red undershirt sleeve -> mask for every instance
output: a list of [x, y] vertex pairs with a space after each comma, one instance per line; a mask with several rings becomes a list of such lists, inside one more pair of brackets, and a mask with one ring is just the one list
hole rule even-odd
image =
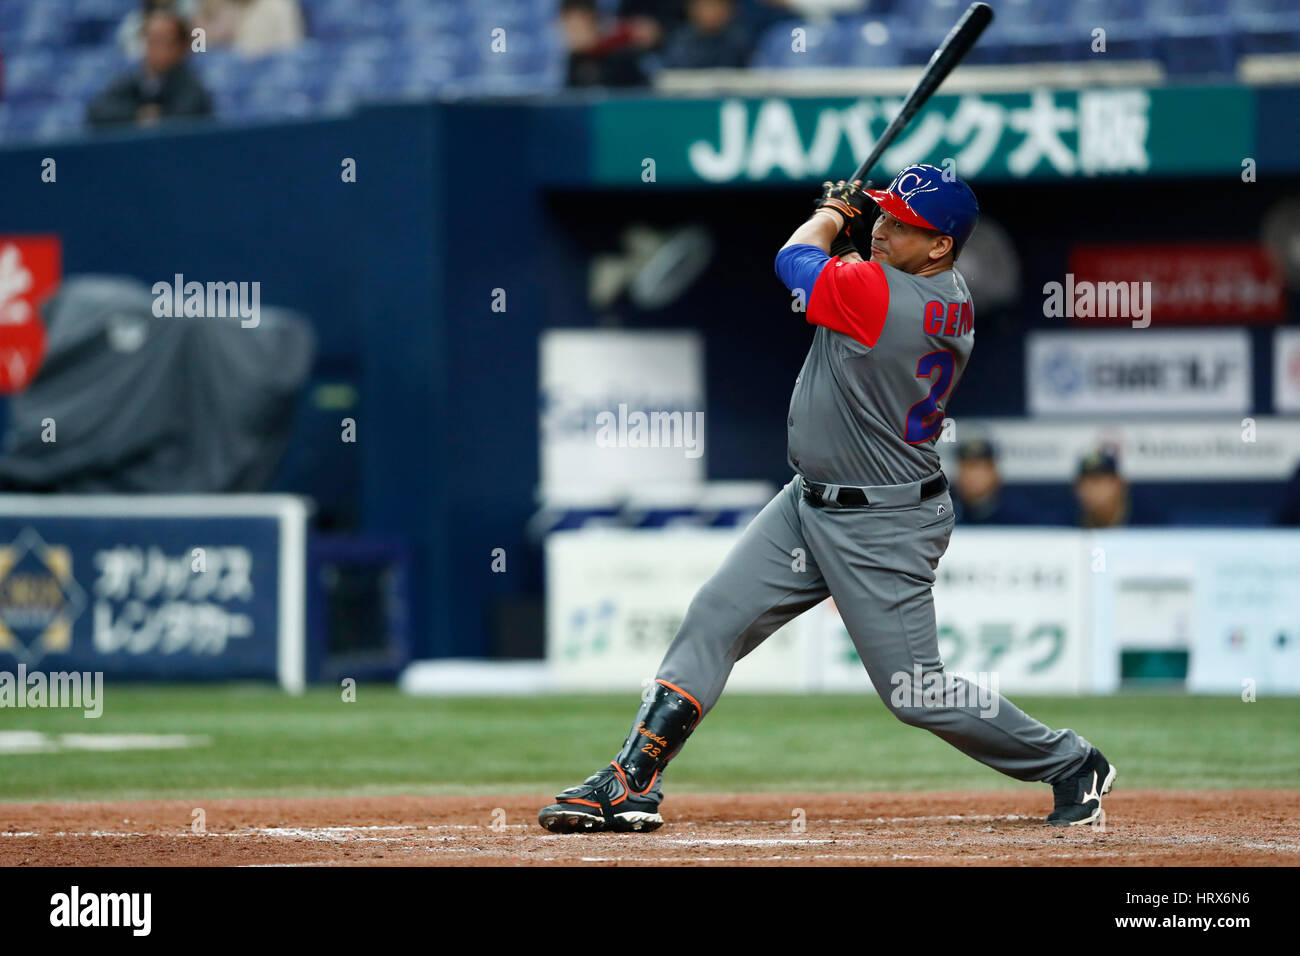
[[889, 305], [889, 288], [887, 279], [880, 264], [871, 261], [846, 263], [835, 257], [821, 271], [813, 288], [806, 315], [808, 322], [841, 332], [870, 347], [874, 347], [882, 331]]

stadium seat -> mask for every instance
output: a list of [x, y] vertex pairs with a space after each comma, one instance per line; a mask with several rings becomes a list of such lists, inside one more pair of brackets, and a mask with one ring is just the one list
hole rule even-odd
[[28, 8], [18, 3], [0, 4], [0, 32], [0, 36], [7, 38], [12, 38], [20, 35], [28, 14]]
[[15, 37], [6, 37], [8, 49], [21, 48], [27, 49], [61, 44], [64, 27], [70, 15], [71, 7], [70, 0], [51, 0], [42, 4], [30, 3], [26, 4], [26, 14]]
[[129, 68], [128, 60], [115, 46], [81, 51], [60, 60], [54, 83], [55, 92], [60, 99], [87, 103], [103, 91], [105, 87]]
[[463, 32], [471, 18], [464, 6], [456, 3], [449, 3], [444, 0], [397, 0], [396, 6], [411, 29], [434, 29], [449, 34]]
[[1296, 0], [1236, 0], [1231, 6], [1233, 11], [1239, 15], [1282, 15], [1295, 14], [1297, 10]]
[[1235, 68], [1234, 39], [1229, 20], [1219, 17], [1206, 17], [1193, 20], [1166, 21], [1156, 44], [1160, 57], [1170, 75], [1226, 76], [1234, 74]]
[[897, 66], [903, 62], [906, 56], [904, 42], [908, 35], [906, 19], [898, 17], [865, 17], [848, 19], [836, 32], [836, 39], [830, 43], [828, 52], [839, 65], [872, 68]]
[[343, 39], [367, 36], [379, 31], [384, 19], [383, 11], [376, 5], [357, 5], [344, 0], [330, 0], [311, 7], [310, 16], [314, 35], [322, 39]]
[[409, 96], [434, 93], [455, 76], [455, 65], [449, 60], [434, 56], [423, 56], [412, 59], [408, 64], [399, 92]]
[[896, 8], [896, 12], [899, 16], [910, 20], [913, 33], [917, 36], [917, 42], [928, 42], [932, 49], [948, 32], [968, 7], [966, 0], [919, 0], [903, 8]]
[[987, 64], [1006, 63], [1010, 64], [1054, 62], [1065, 59], [1077, 59], [1088, 53], [1086, 39], [1072, 44], [1059, 26], [1048, 26], [1030, 23], [1024, 24], [1010, 23], [1005, 28], [991, 34], [975, 47], [968, 56], [969, 62]]
[[284, 89], [269, 85], [261, 89], [253, 91], [243, 105], [246, 114], [260, 118], [283, 117], [303, 117], [311, 114], [315, 105], [311, 97], [302, 89]]
[[1238, 54], [1300, 53], [1300, 10], [1283, 14], [1242, 12], [1237, 11], [1234, 17]]
[[73, 101], [63, 101], [41, 109], [37, 112], [38, 119], [35, 131], [35, 137], [40, 140], [56, 139], [74, 135], [84, 128], [85, 118], [85, 110], [81, 103]]
[[1005, 27], [1058, 26], [1060, 21], [1060, 4], [1051, 0], [1007, 0], [996, 7], [996, 19], [985, 36], [991, 36], [993, 32]]
[[79, 17], [67, 22], [64, 32], [64, 42], [67, 46], [93, 48], [113, 42], [120, 22], [117, 18], [87, 18]]
[[534, 29], [549, 22], [554, 16], [553, 10], [547, 10], [528, 0], [495, 0], [491, 3], [475, 4], [466, 4], [466, 24], [488, 36], [493, 28], [500, 27], [509, 31], [513, 29]]
[[18, 130], [14, 118], [15, 107], [0, 103], [0, 144], [7, 144], [13, 139], [20, 139], [24, 138], [22, 131]]
[[[1095, 41], [1101, 37], [1094, 37], [1093, 31], [1099, 27], [1075, 23], [1055, 30], [1058, 40], [1056, 55], [1060, 60], [1067, 62], [1091, 61], [1102, 57], [1117, 61], [1156, 59], [1159, 55], [1151, 28], [1142, 22], [1134, 20], [1115, 20], [1104, 26], [1104, 49], [1094, 51]], [[1016, 38], [1022, 33], [1031, 34], [1024, 40], [1013, 40], [1013, 48], [1006, 62], [1031, 62], [1024, 55], [1017, 55], [1015, 45], [1022, 43], [1030, 47], [1036, 44], [1050, 45], [1051, 27], [1040, 27], [1035, 37], [1032, 31], [1012, 31], [1011, 35]]]
[[[836, 42], [839, 31], [825, 26], [797, 20], [783, 20], [772, 25], [760, 37], [750, 64], [756, 67], [797, 69], [841, 65], [836, 54]], [[805, 30], [802, 49], [795, 50], [795, 29]]]
[[76, 17], [114, 19], [119, 22], [127, 16], [130, 12], [139, 8], [140, 4], [134, 0], [71, 0], [71, 10]]
[[58, 77], [61, 51], [47, 49], [26, 51], [8, 58], [5, 64], [5, 101], [15, 104], [22, 104], [34, 101], [47, 101], [54, 96], [55, 81]]
[[48, 104], [22, 105], [0, 104], [0, 143], [35, 139], [37, 130], [43, 117], [49, 114], [50, 109]]
[[1186, 20], [1207, 17], [1221, 16], [1228, 12], [1232, 5], [1228, 0], [1146, 0], [1146, 18], [1152, 20]]
[[1074, 0], [1068, 7], [1071, 23], [1089, 30], [1096, 27], [1102, 27], [1109, 30], [1114, 24], [1128, 22], [1138, 22], [1144, 18], [1146, 5], [1144, 0]]

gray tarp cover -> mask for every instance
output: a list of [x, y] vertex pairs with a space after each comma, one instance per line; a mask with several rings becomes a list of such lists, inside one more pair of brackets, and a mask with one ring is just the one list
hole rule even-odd
[[[239, 318], [159, 318], [154, 316], [151, 288], [136, 280], [102, 275], [68, 278], [43, 309], [48, 339], [46, 358], [36, 378], [23, 393], [10, 396], [8, 429], [0, 462], [0, 483], [12, 490], [53, 490], [69, 492], [216, 492], [263, 490], [273, 478], [286, 442], [297, 398], [311, 367], [315, 343], [311, 327], [295, 313], [262, 307], [258, 327], [243, 328]], [[46, 419], [53, 420], [55, 441], [43, 440]]]

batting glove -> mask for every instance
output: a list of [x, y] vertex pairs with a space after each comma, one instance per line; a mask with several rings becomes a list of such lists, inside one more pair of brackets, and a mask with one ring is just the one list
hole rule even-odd
[[824, 182], [822, 186], [822, 195], [815, 205], [818, 209], [827, 208], [838, 212], [844, 219], [846, 226], [851, 226], [866, 220], [866, 210], [874, 203], [857, 181], [847, 183], [841, 180], [837, 183]]
[[[829, 252], [832, 257], [846, 255], [854, 251], [865, 258], [868, 256], [856, 245], [859, 233], [869, 246], [869, 236], [872, 216], [865, 208], [850, 220], [846, 215], [845, 224], [832, 242]], [[831, 195], [843, 185], [846, 189], [853, 188], [859, 192], [872, 187], [870, 180], [858, 190], [856, 184], [850, 185], [841, 184], [823, 183], [824, 196], [815, 203], [818, 209], [830, 198], [839, 198]], [[873, 202], [863, 193], [868, 204]]]

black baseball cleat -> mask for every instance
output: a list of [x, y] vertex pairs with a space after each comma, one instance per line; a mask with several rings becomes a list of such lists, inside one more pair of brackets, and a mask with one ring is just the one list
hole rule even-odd
[[596, 772], [582, 784], [565, 790], [556, 797], [557, 802], [540, 810], [538, 819], [541, 826], [553, 833], [597, 832], [604, 831], [627, 832], [648, 832], [658, 829], [664, 822], [658, 810], [662, 797], [660, 774], [655, 773], [649, 786], [642, 792], [635, 792], [629, 784], [626, 773], [617, 762], [611, 761], [610, 765]]
[[657, 678], [651, 696], [644, 699], [622, 749], [608, 765], [591, 776], [582, 784], [565, 790], [556, 797], [557, 802], [539, 811], [539, 825], [554, 833], [614, 831], [619, 832], [646, 832], [658, 829], [664, 822], [658, 811], [662, 798], [662, 775], [666, 765], [678, 751], [700, 720], [702, 712], [698, 702], [687, 692], [665, 680]]
[[1057, 826], [1074, 826], [1092, 824], [1102, 815], [1101, 798], [1110, 791], [1117, 776], [1117, 768], [1108, 762], [1098, 749], [1093, 746], [1081, 769], [1053, 786], [1055, 809], [1046, 819], [1049, 824]]

